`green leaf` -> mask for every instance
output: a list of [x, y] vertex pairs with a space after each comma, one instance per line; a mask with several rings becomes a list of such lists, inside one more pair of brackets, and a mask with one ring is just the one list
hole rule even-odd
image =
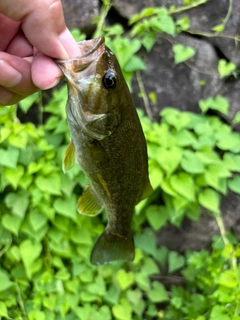
[[164, 301], [168, 301], [169, 299], [169, 298], [166, 291], [164, 286], [160, 282], [154, 281], [153, 281], [152, 285], [152, 289], [150, 289], [147, 293], [147, 295], [150, 301], [152, 301], [154, 303], [159, 303]]
[[114, 316], [117, 320], [130, 320], [132, 319], [131, 314], [132, 314], [132, 310], [131, 305], [126, 301], [128, 300], [122, 299], [121, 304], [120, 304], [113, 306], [112, 311], [112, 312]]
[[199, 194], [199, 202], [202, 206], [211, 211], [217, 214], [221, 213], [220, 212], [220, 197], [219, 193], [209, 188], [206, 189], [200, 193]]
[[115, 285], [111, 285], [109, 289], [105, 295], [104, 296], [104, 300], [108, 302], [112, 305], [114, 305], [118, 304], [119, 301], [120, 291]]
[[177, 19], [176, 24], [179, 27], [177, 28], [181, 30], [178, 31], [185, 31], [189, 29], [190, 27], [190, 21], [188, 17], [182, 17], [184, 18]]
[[224, 31], [225, 27], [224, 24], [220, 24], [215, 26], [212, 28], [213, 31], [220, 32]]
[[201, 160], [196, 153], [193, 152], [189, 150], [185, 150], [183, 153], [183, 155], [181, 161], [181, 165], [184, 170], [189, 173], [194, 174], [199, 174], [204, 172], [204, 166]]
[[151, 205], [147, 207], [145, 213], [149, 223], [153, 229], [157, 231], [158, 230], [163, 227], [168, 219], [169, 218], [167, 209], [163, 206]]
[[28, 314], [28, 316], [29, 320], [46, 320], [46, 316], [44, 312], [39, 310], [31, 310]]
[[196, 152], [196, 154], [204, 164], [216, 164], [221, 162], [219, 155], [214, 151], [210, 149], [203, 149], [201, 150]]
[[233, 124], [240, 123], [240, 111], [237, 111], [232, 121]]
[[177, 138], [177, 144], [182, 147], [190, 146], [194, 143], [196, 143], [196, 139], [193, 133], [185, 129], [179, 131], [176, 136]]
[[214, 305], [211, 311], [209, 320], [231, 320], [231, 319], [226, 313], [226, 307], [224, 306], [219, 305], [215, 305], [215, 307]]
[[38, 176], [37, 177], [35, 181], [36, 185], [41, 191], [46, 192], [50, 194], [57, 195], [61, 195], [61, 182], [59, 174], [53, 173], [45, 177], [40, 175]]
[[234, 155], [231, 153], [229, 153], [225, 152], [223, 157], [223, 161], [225, 168], [231, 171], [239, 171], [239, 170], [238, 166], [235, 160], [235, 155]]
[[173, 48], [175, 64], [181, 63], [189, 59], [195, 55], [195, 51], [194, 48], [187, 46], [185, 46], [181, 44], [176, 44], [172, 46], [174, 47]]
[[20, 109], [25, 113], [27, 113], [27, 112], [32, 105], [39, 100], [39, 93], [37, 92], [33, 94], [24, 99], [19, 102]]
[[93, 311], [92, 312], [92, 319], [105, 320], [110, 320], [112, 319], [111, 312], [109, 307], [105, 305], [101, 306], [99, 310]]
[[171, 273], [177, 270], [182, 268], [184, 266], [185, 262], [185, 261], [184, 257], [179, 254], [178, 253], [174, 251], [170, 251], [168, 257], [168, 264], [169, 268], [168, 269], [169, 273]]
[[127, 272], [123, 269], [122, 269], [117, 272], [116, 279], [119, 285], [122, 290], [126, 290], [129, 287], [134, 283], [134, 274], [131, 272]]
[[0, 301], [0, 317], [9, 318], [8, 316], [8, 312], [7, 307], [5, 303]]
[[150, 160], [149, 165], [149, 177], [151, 184], [153, 188], [154, 189], [155, 189], [160, 186], [161, 183], [163, 178], [163, 172], [161, 168], [157, 162], [155, 160], [153, 161]]
[[124, 68], [127, 63], [132, 57], [140, 48], [141, 47], [141, 43], [139, 40], [135, 39], [131, 41], [130, 39], [126, 38], [116, 37], [113, 41], [113, 51], [116, 53], [117, 57], [118, 60], [121, 67]]
[[54, 201], [53, 206], [57, 213], [63, 216], [70, 218], [74, 221], [76, 221], [77, 216], [76, 201], [76, 197], [74, 196], [70, 197], [72, 198], [67, 198], [63, 199], [59, 198]]
[[5, 214], [2, 218], [2, 224], [5, 228], [11, 232], [16, 235], [18, 235], [18, 233], [22, 220], [22, 218], [8, 214]]
[[150, 281], [148, 275], [146, 273], [140, 272], [135, 275], [135, 279], [137, 284], [140, 289], [144, 291], [148, 291], [150, 288]]
[[195, 184], [193, 178], [188, 174], [184, 172], [181, 172], [177, 174], [171, 176], [170, 181], [170, 183], [173, 189], [181, 195], [190, 201], [194, 201], [195, 197]]
[[5, 172], [5, 176], [6, 178], [10, 183], [13, 187], [15, 189], [16, 189], [20, 181], [20, 180], [24, 175], [24, 167], [22, 166], [18, 166], [16, 171], [16, 169], [8, 168], [6, 168]]
[[179, 164], [182, 156], [182, 149], [177, 147], [173, 147], [169, 149], [168, 150], [164, 148], [158, 148], [156, 156], [156, 159], [161, 167], [167, 172], [168, 176], [172, 174], [171, 173], [175, 171]]
[[22, 259], [23, 262], [26, 267], [28, 267], [39, 257], [42, 250], [42, 246], [40, 242], [34, 242], [30, 240], [23, 240], [25, 241], [21, 242], [20, 246], [19, 246]]
[[0, 165], [2, 165], [9, 168], [16, 169], [17, 165], [17, 162], [19, 157], [19, 153], [20, 153], [18, 149], [14, 148], [15, 147], [8, 146], [8, 150], [0, 149]]
[[229, 150], [233, 152], [238, 153], [240, 150], [240, 139], [238, 134], [237, 133], [218, 131], [220, 132], [216, 133], [217, 143], [217, 147], [222, 150]]
[[104, 296], [106, 292], [106, 286], [104, 280], [102, 276], [98, 275], [94, 280], [94, 283], [88, 284], [87, 287], [87, 291], [93, 294], [96, 294], [100, 296]]
[[142, 42], [142, 43], [145, 48], [148, 52], [150, 52], [156, 41], [156, 33], [154, 32], [149, 32], [143, 37]]
[[227, 288], [231, 288], [232, 289], [236, 288], [238, 284], [236, 278], [235, 274], [234, 274], [233, 270], [225, 270], [220, 274], [219, 283], [221, 285]]
[[150, 92], [149, 91], [148, 96], [152, 104], [155, 105], [157, 104], [157, 96], [155, 92]]
[[52, 294], [48, 296], [44, 296], [43, 299], [43, 306], [49, 310], [53, 311], [55, 309], [57, 302], [57, 298], [56, 294]]
[[172, 17], [167, 15], [160, 15], [160, 17], [158, 18], [153, 18], [151, 19], [151, 23], [156, 27], [160, 29], [160, 30], [173, 36], [174, 36], [175, 32], [175, 25], [174, 21]]
[[5, 204], [6, 202], [7, 207], [11, 209], [13, 213], [21, 218], [23, 218], [24, 217], [28, 207], [29, 203], [29, 196], [28, 192], [24, 191], [17, 193], [8, 193], [5, 199]]
[[146, 66], [142, 59], [138, 56], [134, 55], [136, 56], [132, 56], [128, 62], [126, 63], [124, 67], [124, 71], [129, 72], [134, 72], [138, 70], [146, 70]]
[[150, 229], [144, 229], [143, 233], [141, 234], [136, 234], [135, 237], [135, 241], [136, 247], [141, 249], [148, 254], [150, 254], [153, 256], [155, 256], [156, 252], [156, 236], [154, 232], [149, 228]]
[[232, 179], [228, 181], [228, 186], [230, 190], [236, 193], [239, 193], [240, 195], [240, 175], [238, 174], [236, 174]]
[[1, 292], [9, 288], [14, 284], [10, 281], [9, 276], [5, 271], [1, 270], [0, 271], [0, 292]]
[[220, 59], [218, 65], [218, 71], [220, 75], [220, 78], [223, 78], [229, 75], [236, 69], [236, 65], [234, 63], [230, 62], [228, 62], [224, 59]]
[[34, 231], [38, 232], [42, 227], [46, 225], [47, 221], [47, 218], [36, 209], [33, 209], [29, 216], [29, 220], [32, 227]]
[[215, 98], [211, 97], [205, 100], [200, 100], [199, 102], [199, 106], [203, 113], [207, 112], [209, 109], [216, 110], [226, 115], [228, 115], [229, 105], [229, 100], [222, 96], [216, 96]]
[[149, 257], [147, 257], [146, 259], [145, 257], [144, 263], [142, 267], [141, 272], [142, 272], [149, 276], [152, 275], [161, 273], [160, 272], [160, 271], [157, 265], [153, 259]]

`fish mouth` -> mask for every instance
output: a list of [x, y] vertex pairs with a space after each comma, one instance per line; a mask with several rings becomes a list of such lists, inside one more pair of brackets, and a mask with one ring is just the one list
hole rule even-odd
[[78, 42], [79, 49], [80, 53], [77, 57], [70, 59], [57, 59], [55, 60], [58, 65], [65, 75], [66, 76], [67, 76], [66, 71], [71, 71], [75, 73], [79, 72], [85, 69], [93, 62], [99, 59], [102, 54], [104, 50], [105, 45], [105, 41], [104, 36], [100, 36], [100, 37], [88, 40], [85, 40]]

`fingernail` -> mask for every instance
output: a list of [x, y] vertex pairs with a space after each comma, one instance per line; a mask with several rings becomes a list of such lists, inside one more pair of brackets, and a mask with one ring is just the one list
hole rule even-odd
[[59, 37], [59, 39], [63, 46], [68, 56], [67, 59], [75, 57], [79, 55], [79, 49], [77, 43], [68, 29], [66, 29]]
[[47, 84], [41, 87], [42, 90], [46, 90], [54, 87], [58, 84], [61, 79], [62, 78], [56, 78], [55, 80], [50, 83]]
[[22, 77], [21, 73], [10, 65], [5, 61], [4, 60], [0, 60], [0, 85], [1, 85], [7, 88], [11, 88], [17, 85], [21, 81]]

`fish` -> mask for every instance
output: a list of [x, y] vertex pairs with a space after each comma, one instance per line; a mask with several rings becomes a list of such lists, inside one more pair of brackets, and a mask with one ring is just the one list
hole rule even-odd
[[116, 57], [112, 51], [106, 46], [104, 36], [79, 42], [79, 56], [68, 60], [57, 60], [58, 65], [67, 79], [68, 91], [68, 99], [66, 109], [67, 120], [70, 131], [71, 140], [63, 159], [63, 171], [67, 172], [76, 162], [89, 179], [90, 183], [79, 198], [77, 204], [77, 209], [80, 214], [91, 216], [96, 216], [105, 208], [108, 219], [107, 227], [96, 242], [91, 254], [90, 261], [93, 265], [102, 265], [116, 260], [133, 261], [135, 251], [131, 223], [136, 204], [153, 192], [148, 175], [148, 160], [146, 143], [140, 121], [129, 90]]

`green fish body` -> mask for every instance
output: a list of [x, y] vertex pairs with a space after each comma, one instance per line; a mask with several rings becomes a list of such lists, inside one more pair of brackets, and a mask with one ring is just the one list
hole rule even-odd
[[135, 205], [152, 192], [148, 176], [148, 163], [146, 143], [139, 119], [128, 88], [115, 55], [105, 46], [104, 38], [100, 37], [95, 39], [79, 42], [80, 55], [74, 59], [66, 60], [58, 60], [57, 62], [67, 79], [68, 87], [67, 117], [71, 136], [71, 142], [63, 159], [63, 171], [69, 171], [75, 160], [90, 180], [90, 184], [80, 197], [77, 206], [79, 213], [90, 216], [94, 216], [99, 213], [105, 208], [108, 218], [108, 223], [105, 230], [96, 243], [91, 254], [91, 264], [104, 264], [116, 260], [132, 261], [134, 257], [134, 246], [131, 228], [131, 222]]

